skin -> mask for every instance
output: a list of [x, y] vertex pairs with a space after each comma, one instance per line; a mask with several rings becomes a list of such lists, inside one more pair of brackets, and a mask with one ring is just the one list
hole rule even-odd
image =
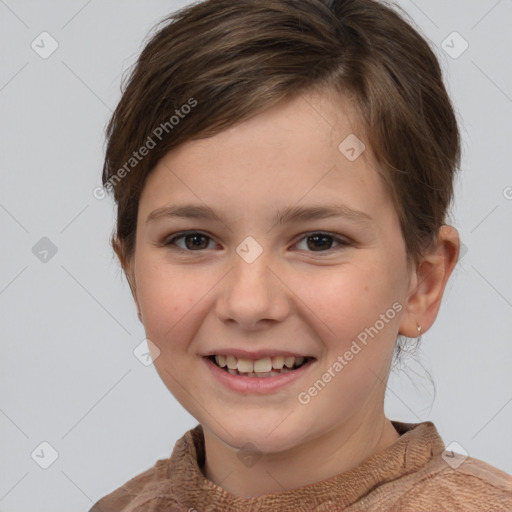
[[[409, 264], [396, 212], [349, 102], [327, 89], [291, 98], [213, 137], [184, 143], [167, 154], [149, 176], [140, 199], [134, 255], [126, 261], [116, 246], [148, 338], [152, 341], [155, 368], [172, 394], [203, 426], [207, 460], [202, 470], [208, 479], [237, 496], [252, 497], [314, 483], [349, 470], [392, 444], [400, 437], [384, 413], [384, 395], [397, 336], [418, 337], [418, 324], [425, 333], [435, 321], [447, 281], [458, 259], [459, 237], [453, 226], [442, 226], [437, 242], [419, 265]], [[301, 353], [317, 359], [303, 377], [268, 395], [243, 395], [222, 386], [206, 367], [202, 355], [218, 347], [254, 350], [273, 348]], [[370, 215], [372, 221], [363, 224], [341, 217], [275, 224], [272, 219], [276, 211], [287, 206], [321, 204], [339, 202]], [[312, 386], [350, 347], [357, 335], [372, 325], [396, 302], [403, 307], [307, 404], [300, 403], [297, 396]], [[162, 218], [146, 223], [149, 213], [172, 203], [206, 205], [225, 217], [225, 222], [206, 219]], [[352, 132], [366, 143], [366, 150], [354, 161], [349, 161], [337, 147]], [[254, 238], [264, 251], [250, 264], [235, 251], [248, 235]], [[250, 468], [237, 455], [247, 442], [253, 444], [260, 458]], [[171, 235], [190, 230], [202, 232], [196, 249], [193, 236], [165, 246]], [[318, 231], [344, 239], [348, 246], [329, 238], [315, 245], [308, 236]]]

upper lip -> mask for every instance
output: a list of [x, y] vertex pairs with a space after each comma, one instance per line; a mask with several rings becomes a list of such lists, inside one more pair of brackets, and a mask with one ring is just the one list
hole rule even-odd
[[222, 355], [226, 356], [230, 355], [240, 359], [240, 358], [245, 359], [254, 360], [263, 359], [267, 357], [274, 357], [278, 356], [291, 357], [297, 357], [312, 358], [314, 357], [295, 352], [283, 350], [269, 349], [267, 350], [249, 351], [241, 349], [222, 349], [214, 349], [202, 355], [208, 357], [216, 355]]

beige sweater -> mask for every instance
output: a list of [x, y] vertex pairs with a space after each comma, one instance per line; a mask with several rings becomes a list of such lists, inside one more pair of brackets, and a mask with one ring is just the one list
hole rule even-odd
[[237, 497], [206, 479], [201, 470], [205, 458], [203, 430], [200, 425], [189, 431], [176, 443], [170, 458], [157, 461], [153, 467], [133, 478], [121, 487], [97, 502], [89, 512], [276, 512], [391, 511], [395, 512], [454, 511], [487, 511], [512, 512], [512, 476], [482, 461], [448, 452], [433, 423], [408, 424], [392, 421], [401, 437], [390, 446], [353, 469], [322, 481], [294, 489], [253, 498]]

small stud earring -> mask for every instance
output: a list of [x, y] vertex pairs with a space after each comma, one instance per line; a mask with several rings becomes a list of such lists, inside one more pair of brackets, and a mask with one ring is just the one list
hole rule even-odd
[[422, 327], [419, 325], [417, 327], [418, 332], [418, 336], [422, 335], [421, 334]]

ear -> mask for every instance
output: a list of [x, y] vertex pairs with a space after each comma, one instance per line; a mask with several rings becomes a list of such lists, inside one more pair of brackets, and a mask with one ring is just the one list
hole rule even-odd
[[133, 265], [133, 256], [129, 258], [126, 256], [123, 243], [119, 241], [117, 237], [112, 238], [112, 245], [115, 252], [119, 260], [124, 272], [125, 276], [126, 277], [137, 308], [138, 316], [139, 320], [143, 323], [141, 311], [137, 298], [137, 294], [135, 277]]
[[[440, 229], [436, 241], [413, 273], [408, 294], [398, 333], [410, 338], [417, 337], [428, 330], [436, 319], [447, 282], [458, 260], [460, 248], [460, 241], [458, 232], [453, 226], [443, 225]], [[422, 331], [417, 330], [419, 325]]]

